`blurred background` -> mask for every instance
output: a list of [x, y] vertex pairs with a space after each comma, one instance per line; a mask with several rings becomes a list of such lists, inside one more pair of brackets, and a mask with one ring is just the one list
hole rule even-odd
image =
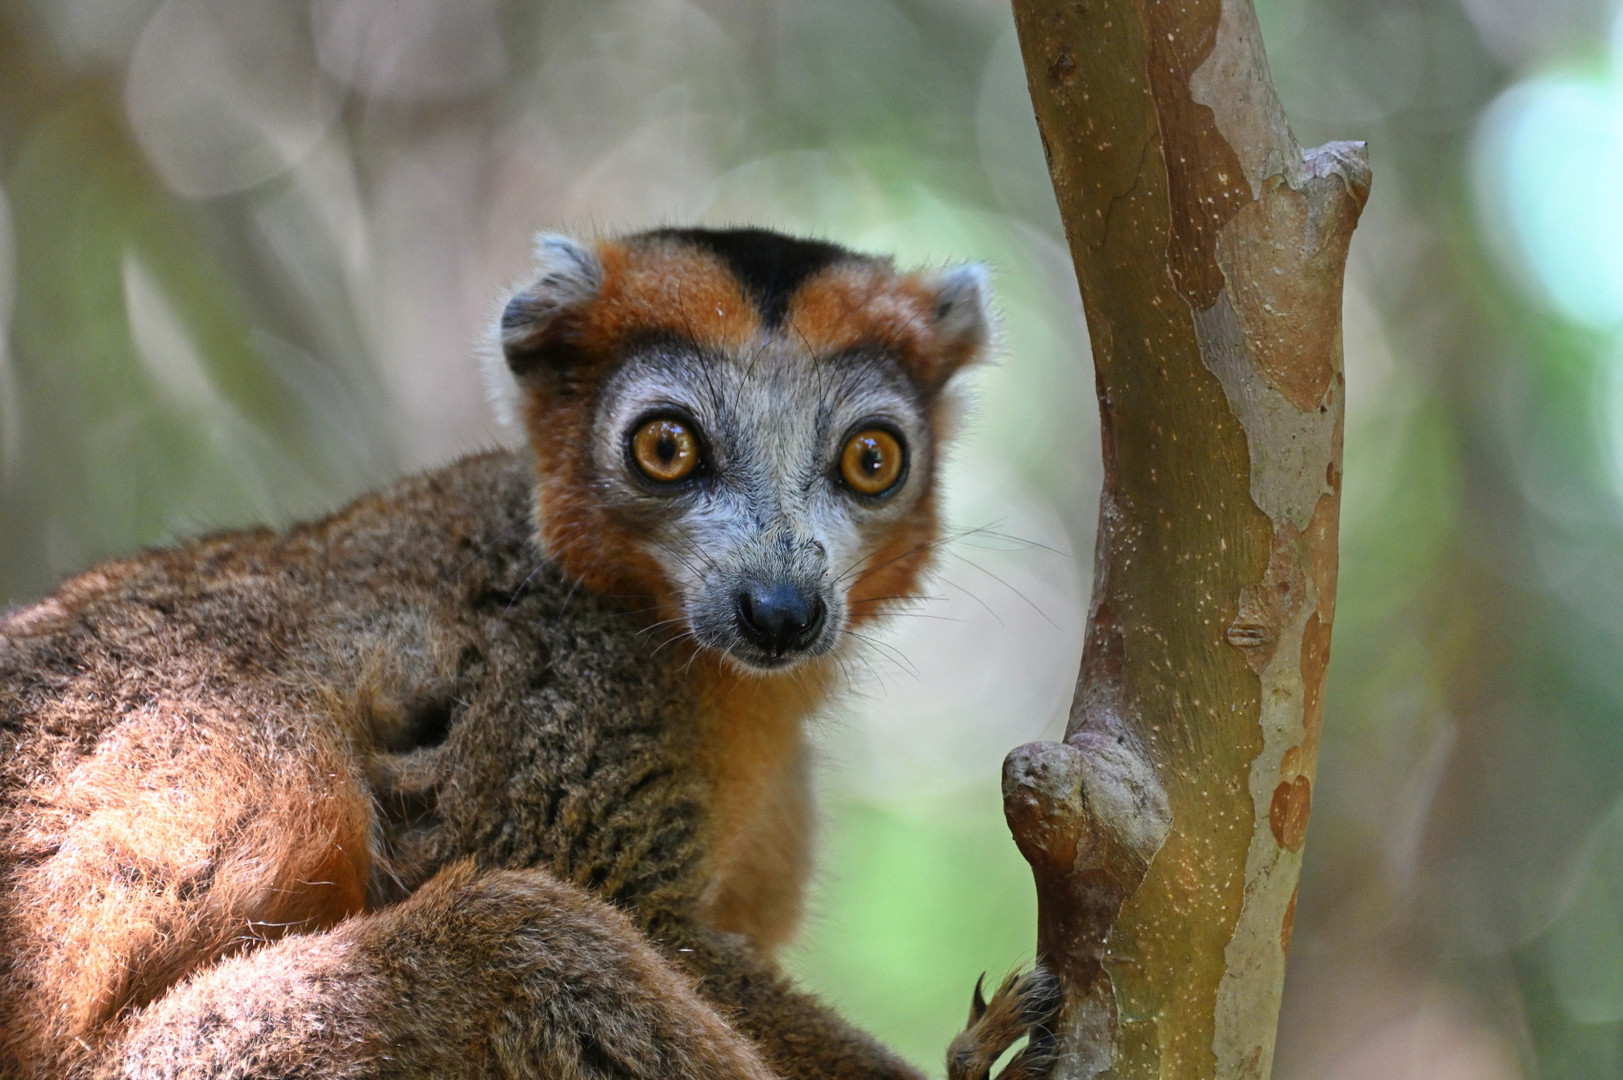
[[[1086, 336], [1005, 5], [984, 0], [230, 0], [0, 0], [0, 606], [28, 601], [95, 560], [216, 528], [313, 516], [397, 475], [515, 438], [492, 421], [472, 353], [503, 286], [524, 272], [534, 228], [615, 231], [667, 223], [763, 223], [925, 263], [983, 259], [995, 269], [1005, 357], [977, 378], [978, 402], [949, 479], [953, 520], [968, 533], [946, 551], [933, 599], [872, 654], [857, 692], [819, 726], [826, 821], [814, 916], [791, 961], [806, 981], [935, 1073], [982, 969], [997, 975], [1028, 956], [1035, 931], [1030, 881], [1001, 821], [997, 769], [1009, 746], [1059, 731], [1074, 677], [1091, 556], [1098, 448]], [[1347, 432], [1341, 586], [1323, 749], [1275, 1075], [1368, 1080], [1623, 1077], [1623, 109], [1623, 21], [1609, 0], [1258, 0], [1277, 86], [1301, 140], [1368, 139], [1377, 180], [1353, 248], [1346, 293]]]

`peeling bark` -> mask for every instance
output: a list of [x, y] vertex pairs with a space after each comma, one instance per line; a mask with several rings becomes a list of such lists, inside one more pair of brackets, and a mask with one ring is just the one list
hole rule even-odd
[[1338, 143], [1303, 153], [1294, 140], [1272, 87], [1250, 0], [1013, 0], [1035, 110], [1087, 311], [1101, 408], [1105, 473], [1089, 628], [1066, 741], [1019, 747], [1004, 765], [1005, 808], [1017, 842], [1033, 868], [1039, 900], [1038, 956], [1063, 982], [1059, 1077], [1266, 1077], [1269, 1073], [1316, 758], [1335, 592], [1343, 411], [1340, 303], [1345, 253], [1370, 183], [1362, 145]]

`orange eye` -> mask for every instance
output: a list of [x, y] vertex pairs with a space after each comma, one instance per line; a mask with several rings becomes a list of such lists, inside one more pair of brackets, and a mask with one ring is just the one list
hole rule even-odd
[[860, 494], [871, 496], [881, 495], [896, 486], [902, 475], [905, 459], [903, 448], [898, 438], [886, 429], [874, 428], [861, 431], [851, 437], [846, 444], [842, 453], [840, 465], [841, 477], [848, 486]]
[[700, 463], [698, 443], [692, 431], [680, 421], [670, 418], [659, 418], [647, 422], [636, 431], [631, 440], [632, 455], [639, 469], [652, 480], [665, 483], [679, 481], [691, 475]]

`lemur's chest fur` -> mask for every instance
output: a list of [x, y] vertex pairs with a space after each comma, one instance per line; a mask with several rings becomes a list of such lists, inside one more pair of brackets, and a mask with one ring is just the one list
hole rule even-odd
[[803, 728], [805, 715], [815, 708], [826, 692], [827, 672], [817, 668], [793, 683], [712, 677], [700, 705], [701, 752], [698, 760], [712, 795], [712, 841], [707, 845], [706, 887], [702, 900], [705, 916], [720, 929], [743, 934], [768, 949], [785, 943], [798, 923], [811, 862], [814, 823], [810, 788], [811, 766]]

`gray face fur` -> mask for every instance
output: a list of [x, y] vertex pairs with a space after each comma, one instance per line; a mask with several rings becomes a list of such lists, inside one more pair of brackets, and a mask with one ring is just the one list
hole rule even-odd
[[[831, 651], [845, 639], [849, 618], [846, 592], [889, 525], [913, 511], [933, 472], [924, 411], [916, 392], [894, 363], [878, 356], [815, 361], [776, 335], [738, 355], [703, 350], [686, 343], [655, 344], [638, 351], [614, 374], [601, 400], [593, 430], [593, 456], [605, 500], [646, 525], [647, 549], [679, 592], [688, 629], [699, 642], [755, 668], [778, 668]], [[644, 421], [655, 416], [678, 416], [698, 433], [705, 459], [698, 475], [677, 485], [659, 486], [644, 479], [627, 454], [628, 440]], [[905, 476], [879, 500], [858, 495], [839, 481], [839, 459], [849, 436], [876, 423], [898, 434], [908, 456]], [[794, 647], [774, 647], [752, 639], [741, 613], [741, 598], [797, 595], [822, 612]]]

